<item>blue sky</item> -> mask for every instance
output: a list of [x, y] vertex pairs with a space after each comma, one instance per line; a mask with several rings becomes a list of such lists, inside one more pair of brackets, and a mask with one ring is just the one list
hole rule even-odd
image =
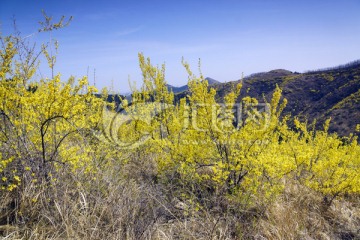
[[[101, 87], [113, 85], [116, 92], [129, 92], [128, 80], [141, 82], [141, 76], [138, 65], [137, 56], [138, 52], [142, 52], [151, 59], [154, 64], [166, 64], [166, 76], [168, 83], [177, 86], [186, 84], [187, 80], [186, 72], [181, 64], [182, 57], [189, 62], [196, 74], [199, 57], [203, 75], [222, 81], [238, 80], [244, 75], [280, 68], [301, 72], [307, 70], [333, 66], [349, 62], [360, 58], [360, 0], [320, 0], [316, 1], [274, 0], [185, 0], [180, 1], [162, 0], [122, 0], [118, 1], [70, 0], [55, 1], [49, 0], [0, 0], [0, 31], [5, 35], [13, 32], [12, 17], [16, 18], [18, 27], [24, 36], [34, 33], [29, 39], [39, 42], [49, 40], [50, 36], [46, 33], [37, 34], [38, 22], [42, 20], [41, 9], [58, 20], [62, 15], [75, 17], [68, 28], [52, 32], [52, 37], [57, 39], [60, 44], [59, 54], [55, 72], [60, 72], [64, 78], [73, 75], [80, 77], [86, 75], [89, 66], [91, 82], [96, 68], [96, 86]], [[41, 76], [48, 76], [49, 72], [41, 67]]]

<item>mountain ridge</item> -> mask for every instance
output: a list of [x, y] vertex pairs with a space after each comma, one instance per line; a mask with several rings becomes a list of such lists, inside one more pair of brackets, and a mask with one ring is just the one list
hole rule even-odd
[[321, 128], [326, 119], [331, 118], [330, 132], [336, 132], [340, 135], [344, 136], [355, 131], [356, 125], [360, 123], [360, 59], [343, 65], [320, 70], [310, 71], [303, 73], [299, 73], [281, 69], [269, 71], [264, 73], [254, 74], [242, 79], [224, 84], [219, 84], [215, 86], [218, 100], [222, 101], [223, 97], [231, 90], [231, 85], [241, 82], [243, 83], [243, 89], [238, 100], [247, 95], [254, 97], [261, 101], [264, 97], [268, 103], [277, 84], [283, 91], [282, 97], [287, 99], [288, 103], [284, 110], [283, 115], [290, 115], [301, 119], [310, 123], [316, 120], [316, 127]]

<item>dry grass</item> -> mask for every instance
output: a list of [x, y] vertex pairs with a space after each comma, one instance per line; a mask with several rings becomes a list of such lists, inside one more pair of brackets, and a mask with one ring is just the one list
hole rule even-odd
[[351, 202], [348, 200], [335, 200], [330, 207], [325, 205], [322, 197], [317, 193], [298, 184], [293, 183], [288, 185], [284, 194], [279, 198], [268, 208], [265, 216], [259, 222], [257, 227], [259, 231], [256, 236], [260, 239], [350, 239], [360, 239], [360, 214], [359, 201]]
[[95, 176], [79, 175], [75, 179], [72, 175], [61, 174], [57, 177], [63, 180], [56, 183], [51, 187], [37, 187], [30, 185], [18, 192], [4, 193], [0, 199], [0, 235], [1, 239], [170, 239], [314, 239], [360, 239], [360, 217], [359, 198], [335, 200], [329, 208], [324, 208], [322, 196], [295, 183], [289, 183], [285, 191], [279, 198], [264, 209], [244, 209], [229, 202], [218, 203], [224, 199], [219, 196], [209, 200], [213, 207], [204, 206], [199, 209], [193, 202], [179, 200], [171, 194], [171, 186], [156, 184], [147, 176], [142, 176], [143, 168], [137, 167], [133, 169], [123, 169], [127, 174], [118, 169], [99, 173]]

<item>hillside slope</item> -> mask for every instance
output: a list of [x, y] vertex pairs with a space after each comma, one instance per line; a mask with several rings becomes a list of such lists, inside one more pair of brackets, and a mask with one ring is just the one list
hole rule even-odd
[[329, 69], [309, 72], [302, 74], [280, 69], [264, 73], [254, 74], [241, 80], [224, 84], [216, 84], [217, 94], [220, 102], [225, 94], [230, 91], [232, 85], [243, 80], [243, 87], [241, 97], [248, 95], [255, 97], [260, 101], [269, 100], [276, 85], [283, 89], [283, 97], [287, 98], [288, 104], [283, 114], [291, 114], [291, 116], [297, 116], [303, 120], [307, 119], [311, 123], [315, 118], [317, 121], [317, 127], [321, 127], [324, 121], [331, 117], [331, 121], [330, 132], [337, 132], [341, 135], [346, 135], [354, 131], [357, 124], [360, 124], [360, 61], [356, 61], [349, 64]]

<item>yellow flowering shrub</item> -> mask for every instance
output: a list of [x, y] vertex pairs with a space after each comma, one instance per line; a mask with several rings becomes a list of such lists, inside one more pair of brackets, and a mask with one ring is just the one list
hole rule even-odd
[[[330, 121], [325, 122], [324, 130], [308, 130], [308, 125], [295, 119], [293, 128], [289, 128], [289, 116], [280, 117], [287, 103], [282, 97], [280, 88], [275, 88], [271, 101], [263, 103], [248, 96], [240, 99], [242, 84], [238, 84], [219, 102], [216, 98], [216, 90], [210, 86], [203, 76], [195, 76], [187, 63], [182, 62], [189, 75], [188, 90], [183, 98], [175, 100], [174, 94], [168, 90], [165, 78], [165, 67], [154, 67], [149, 59], [139, 53], [139, 61], [144, 81], [138, 90], [134, 86], [131, 101], [123, 99], [119, 108], [115, 110], [115, 105], [103, 102], [107, 97], [106, 91], [102, 92], [103, 98], [96, 97], [97, 88], [89, 85], [87, 79], [61, 81], [60, 74], [33, 83], [29, 81], [35, 72], [37, 65], [23, 66], [15, 59], [18, 53], [12, 38], [4, 38], [0, 56], [0, 185], [2, 190], [12, 191], [23, 184], [49, 181], [57, 170], [64, 169], [75, 175], [80, 168], [84, 173], [92, 172], [99, 166], [112, 168], [118, 164], [150, 162], [154, 164], [153, 179], [164, 184], [175, 184], [174, 192], [183, 198], [194, 196], [201, 198], [210, 194], [226, 196], [230, 199], [241, 202], [272, 198], [282, 191], [288, 179], [293, 179], [330, 199], [346, 193], [360, 194], [360, 148], [356, 138], [351, 135], [346, 140], [328, 132]], [[103, 160], [116, 158], [121, 155], [122, 163]], [[46, 50], [47, 59], [54, 58]], [[55, 61], [51, 60], [49, 64], [52, 69]]]
[[76, 81], [72, 77], [66, 82], [60, 81], [60, 74], [51, 79], [44, 79], [35, 83], [30, 83], [29, 80], [35, 71], [22, 72], [16, 59], [17, 53], [11, 38], [5, 38], [5, 47], [1, 50], [0, 69], [0, 163], [0, 176], [2, 180], [1, 185], [3, 189], [12, 190], [22, 183], [21, 179], [32, 179], [49, 180], [51, 172], [55, 171], [55, 163], [59, 167], [66, 164], [74, 170], [92, 164], [91, 148], [88, 147], [88, 136], [92, 136], [92, 131], [97, 128], [101, 118], [101, 112], [104, 101], [95, 96], [97, 89], [89, 86], [86, 77]]
[[[360, 177], [358, 173], [360, 166], [359, 146], [356, 138], [352, 137], [350, 142], [346, 143], [336, 135], [327, 133], [329, 122], [326, 123], [323, 131], [308, 131], [305, 124], [295, 120], [295, 129], [291, 129], [288, 125], [289, 116], [281, 118], [281, 114], [287, 103], [286, 99], [281, 99], [281, 89], [276, 88], [269, 103], [260, 104], [255, 98], [244, 97], [239, 105], [238, 101], [241, 89], [241, 84], [234, 86], [233, 91], [224, 97], [224, 103], [216, 102], [216, 90], [211, 88], [202, 76], [198, 77], [193, 75], [187, 63], [183, 63], [189, 74], [189, 92], [186, 97], [174, 103], [173, 96], [167, 89], [163, 71], [154, 67], [140, 55], [140, 65], [143, 72], [144, 80], [142, 90], [134, 92], [136, 102], [126, 110], [134, 117], [121, 129], [122, 137], [138, 141], [143, 137], [140, 144], [130, 151], [140, 153], [136, 156], [144, 158], [151, 155], [157, 164], [157, 177], [164, 182], [176, 182], [185, 187], [184, 194], [188, 191], [207, 191], [217, 194], [226, 194], [233, 198], [244, 199], [271, 198], [282, 191], [287, 178], [295, 178], [301, 183], [328, 196], [334, 197], [346, 193], [359, 193], [359, 183]], [[150, 115], [154, 110], [154, 105], [165, 106], [158, 115]]]
[[345, 193], [359, 193], [360, 189], [359, 185], [360, 177], [359, 171], [360, 167], [360, 147], [355, 136], [351, 135], [348, 141], [341, 140], [336, 134], [329, 134], [328, 131], [330, 120], [326, 121], [324, 125], [324, 131], [308, 130], [306, 124], [302, 123], [295, 119], [295, 125], [299, 132], [289, 131], [283, 145], [286, 156], [292, 163], [295, 175], [303, 184], [332, 198]]

